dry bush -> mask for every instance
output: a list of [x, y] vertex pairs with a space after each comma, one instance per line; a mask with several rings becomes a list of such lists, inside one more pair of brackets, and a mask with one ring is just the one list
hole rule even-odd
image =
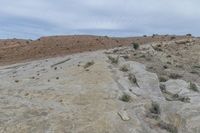
[[94, 65], [94, 61], [89, 61], [91, 62], [87, 62], [84, 66], [85, 69], [93, 65]]
[[119, 60], [119, 57], [115, 57], [117, 58], [110, 56], [108, 56], [108, 58], [111, 62], [113, 64], [118, 64]]

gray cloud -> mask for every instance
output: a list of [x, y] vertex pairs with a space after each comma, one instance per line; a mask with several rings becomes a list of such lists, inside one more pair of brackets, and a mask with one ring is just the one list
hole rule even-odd
[[45, 35], [66, 34], [93, 34], [100, 35], [123, 36], [130, 36], [156, 33], [165, 34], [182, 34], [191, 33], [195, 35], [200, 35], [200, 30], [198, 24], [200, 21], [200, 9], [198, 6], [200, 1], [196, 0], [101, 0], [97, 1], [93, 0], [61, 0], [57, 1], [53, 0], [19, 0], [15, 1], [11, 0], [1, 0], [0, 11], [1, 23], [0, 32], [0, 38], [15, 37], [21, 37], [34, 38]]

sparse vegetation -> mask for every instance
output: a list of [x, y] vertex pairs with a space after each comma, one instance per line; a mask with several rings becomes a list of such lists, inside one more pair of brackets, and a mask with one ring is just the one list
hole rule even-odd
[[125, 102], [129, 102], [131, 100], [131, 96], [125, 93], [120, 97], [121, 102], [122, 101]]
[[128, 71], [128, 69], [126, 65], [123, 65], [120, 69], [121, 71], [126, 72]]
[[155, 50], [158, 51], [163, 51], [160, 47], [157, 46], [152, 48]]
[[164, 65], [163, 68], [166, 69], [169, 67], [166, 65]]
[[171, 65], [172, 63], [168, 61], [167, 60], [167, 64]]
[[139, 56], [139, 58], [145, 58], [147, 57], [143, 54], [144, 55]]
[[173, 36], [169, 39], [172, 40], [177, 39], [175, 38], [177, 37]]
[[190, 102], [190, 98], [186, 96], [181, 96], [178, 94], [173, 94], [169, 92], [166, 91], [166, 95], [167, 94], [170, 96], [165, 98], [167, 99], [165, 100], [172, 101], [179, 101], [183, 102], [188, 103]]
[[94, 65], [94, 61], [89, 61], [91, 62], [87, 62], [84, 66], [85, 69], [93, 65]]
[[191, 37], [193, 35], [189, 33], [190, 34], [187, 34], [185, 35]]
[[195, 92], [199, 92], [198, 88], [196, 84], [192, 82], [190, 82], [189, 87], [189, 89], [195, 91]]
[[167, 93], [166, 88], [167, 87], [163, 84], [160, 84], [160, 88], [162, 93]]
[[168, 80], [167, 77], [163, 76], [160, 76], [159, 79], [160, 82], [166, 82]]
[[176, 99], [182, 102], [189, 103], [190, 102], [190, 98], [188, 97], [184, 97], [180, 96]]
[[152, 118], [158, 120], [160, 117], [161, 112], [159, 104], [155, 102], [152, 102], [151, 107], [149, 110], [148, 114], [147, 112], [147, 117]]
[[139, 44], [134, 42], [133, 41], [132, 45], [135, 50], [139, 49]]
[[183, 77], [179, 74], [175, 73], [172, 73], [168, 76], [173, 79], [179, 79]]
[[147, 35], [143, 35], [143, 37], [147, 37]]
[[108, 56], [108, 58], [111, 62], [113, 64], [118, 64], [119, 57], [115, 57], [117, 58], [110, 56]]
[[20, 80], [15, 80], [15, 83], [18, 83], [19, 81]]
[[167, 101], [179, 101], [183, 102], [188, 103], [190, 102], [190, 98], [186, 96], [181, 96], [178, 94], [174, 94], [168, 91], [167, 90], [165, 85], [164, 84], [160, 84], [160, 89], [164, 96]]
[[155, 102], [152, 102], [150, 110], [151, 113], [159, 115], [161, 114], [161, 112], [159, 104]]
[[131, 83], [136, 84], [137, 84], [137, 80], [134, 74], [130, 73], [129, 72], [128, 79], [129, 79]]
[[200, 65], [195, 65], [191, 67], [194, 68], [198, 68], [199, 70], [200, 66]]
[[158, 123], [158, 125], [160, 128], [165, 130], [171, 133], [178, 133], [178, 131], [177, 127], [174, 126], [174, 125], [166, 123], [167, 122], [161, 121]]

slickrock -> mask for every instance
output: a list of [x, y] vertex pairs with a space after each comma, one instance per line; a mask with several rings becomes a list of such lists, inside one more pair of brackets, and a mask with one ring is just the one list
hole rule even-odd
[[[200, 93], [191, 89], [190, 82], [195, 83], [199, 88], [199, 75], [190, 73], [191, 68], [199, 71], [198, 67], [193, 68], [183, 64], [195, 65], [194, 60], [198, 60], [199, 51], [195, 51], [200, 49], [199, 44], [191, 44], [190, 47], [193, 51], [190, 55], [186, 56], [184, 51], [180, 50], [181, 57], [172, 51], [170, 47], [177, 48], [175, 42], [171, 41], [162, 45], [159, 43], [153, 46], [159, 46], [162, 50], [157, 51], [153, 49], [151, 44], [146, 44], [145, 48], [141, 47], [136, 50], [131, 46], [99, 51], [82, 53], [59, 57], [33, 61], [0, 67], [0, 132], [3, 133], [45, 133], [118, 133], [200, 133]], [[171, 79], [167, 73], [169, 69], [176, 71], [184, 71], [186, 72], [177, 79]], [[162, 74], [167, 77], [165, 81], [160, 82], [159, 78]], [[169, 60], [173, 60], [173, 64], [164, 64]], [[181, 64], [183, 67], [176, 67], [177, 63]], [[165, 57], [170, 50], [171, 56]], [[180, 49], [187, 45], [181, 44]], [[168, 65], [167, 69], [162, 65]], [[158, 55], [163, 57], [156, 57]]]

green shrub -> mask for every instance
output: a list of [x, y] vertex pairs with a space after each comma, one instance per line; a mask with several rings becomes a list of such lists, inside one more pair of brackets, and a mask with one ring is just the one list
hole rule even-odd
[[124, 93], [121, 97], [120, 100], [124, 102], [129, 102], [131, 100], [131, 96], [127, 94]]
[[132, 43], [132, 45], [135, 50], [139, 48], [139, 44], [137, 43]]

